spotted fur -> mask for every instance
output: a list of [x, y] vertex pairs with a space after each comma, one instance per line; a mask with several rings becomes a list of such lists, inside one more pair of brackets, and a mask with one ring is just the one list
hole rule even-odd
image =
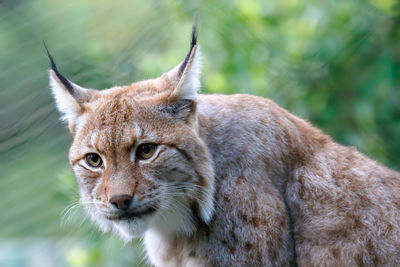
[[[353, 266], [400, 265], [400, 174], [382, 166], [358, 152], [355, 148], [341, 146], [305, 121], [291, 114], [267, 99], [248, 95], [198, 95], [201, 62], [199, 48], [194, 39], [189, 54], [181, 64], [158, 78], [100, 91], [82, 88], [61, 77], [56, 68], [50, 71], [51, 86], [59, 109], [65, 119], [74, 138], [69, 154], [70, 162], [78, 181], [82, 202], [93, 219], [103, 231], [113, 231], [127, 241], [136, 236], [144, 236], [147, 255], [154, 266]], [[127, 219], [114, 219], [119, 213], [110, 201], [112, 195], [134, 195], [128, 209], [136, 212], [151, 207], [154, 212]], [[145, 143], [158, 144], [156, 151], [150, 159], [140, 161], [135, 154], [139, 145]], [[85, 161], [86, 153], [96, 153], [102, 157], [103, 167], [91, 168]]]

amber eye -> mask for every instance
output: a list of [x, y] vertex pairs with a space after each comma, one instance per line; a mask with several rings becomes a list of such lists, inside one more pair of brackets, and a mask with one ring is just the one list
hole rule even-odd
[[101, 167], [102, 163], [102, 159], [101, 158], [98, 154], [94, 153], [88, 153], [85, 157], [85, 159], [87, 163], [89, 166], [97, 168], [97, 167]]
[[154, 154], [156, 150], [157, 145], [155, 144], [149, 143], [145, 143], [147, 144], [143, 144], [139, 145], [136, 151], [136, 158], [140, 160], [143, 160], [151, 158]]

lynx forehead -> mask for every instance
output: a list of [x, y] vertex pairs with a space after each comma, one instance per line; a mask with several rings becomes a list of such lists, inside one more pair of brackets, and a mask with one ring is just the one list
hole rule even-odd
[[400, 174], [384, 167], [351, 148], [334, 143], [331, 138], [309, 124], [264, 98], [246, 95], [199, 95], [201, 58], [194, 29], [190, 49], [185, 59], [174, 68], [157, 78], [100, 91], [79, 87], [60, 74], [51, 56], [50, 84], [58, 107], [74, 138], [69, 155], [70, 162], [78, 182], [82, 203], [93, 220], [104, 231], [113, 231], [127, 241], [136, 236], [143, 236], [149, 261], [156, 266], [294, 266], [400, 265]]

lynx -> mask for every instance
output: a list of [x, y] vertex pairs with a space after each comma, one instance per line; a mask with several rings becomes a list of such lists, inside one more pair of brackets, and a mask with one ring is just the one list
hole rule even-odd
[[69, 153], [69, 160], [79, 185], [81, 200], [91, 218], [101, 230], [114, 232], [127, 242], [135, 237], [143, 237], [148, 258], [153, 266], [313, 266], [400, 265], [400, 174], [383, 166], [361, 154], [354, 148], [340, 145], [304, 120], [296, 117], [266, 98], [248, 95], [199, 95], [201, 59], [196, 30], [193, 30], [190, 50], [185, 59], [173, 69], [157, 78], [99, 91], [78, 86], [60, 74], [50, 53], [50, 82], [57, 106], [74, 137]]

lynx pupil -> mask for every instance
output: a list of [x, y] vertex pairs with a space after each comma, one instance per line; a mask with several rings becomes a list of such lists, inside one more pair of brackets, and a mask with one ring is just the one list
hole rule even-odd
[[100, 167], [102, 163], [101, 157], [98, 154], [94, 153], [88, 153], [85, 158], [87, 163], [92, 167]]
[[138, 147], [137, 150], [136, 155], [139, 160], [149, 159], [155, 152], [156, 146], [158, 145], [154, 144], [148, 143], [147, 144], [143, 144]]

